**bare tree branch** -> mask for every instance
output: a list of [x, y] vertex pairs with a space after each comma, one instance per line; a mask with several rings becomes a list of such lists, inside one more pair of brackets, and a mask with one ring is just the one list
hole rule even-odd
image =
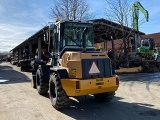
[[[128, 2], [126, 1], [128, 0], [106, 0], [108, 7], [107, 9], [106, 7], [105, 13], [107, 17], [107, 19], [108, 19], [117, 23], [120, 24], [121, 29], [122, 33], [123, 46], [121, 46], [119, 47], [124, 49], [124, 56], [128, 56], [129, 52], [129, 48], [130, 44], [129, 46], [130, 40], [129, 42], [129, 37], [132, 32], [132, 28], [128, 35], [127, 34], [125, 30], [125, 27], [131, 27], [132, 25], [131, 17], [132, 13], [131, 12], [131, 8]], [[128, 63], [128, 57], [125, 57], [125, 63]]]
[[94, 16], [90, 14], [89, 13], [89, 5], [87, 4], [87, 0], [54, 0], [54, 4], [52, 8], [51, 7], [52, 12], [51, 14], [53, 18], [65, 19], [70, 20], [87, 20], [92, 18]]

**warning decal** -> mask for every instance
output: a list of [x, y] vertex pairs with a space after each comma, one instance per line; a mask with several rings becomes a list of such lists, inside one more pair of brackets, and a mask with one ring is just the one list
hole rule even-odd
[[99, 68], [98, 67], [95, 62], [93, 62], [89, 70], [89, 74], [92, 75], [99, 74], [100, 72]]

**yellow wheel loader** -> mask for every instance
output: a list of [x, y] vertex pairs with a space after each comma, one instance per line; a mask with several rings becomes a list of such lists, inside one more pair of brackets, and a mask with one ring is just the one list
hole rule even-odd
[[53, 48], [51, 54], [52, 58], [51, 65], [40, 65], [37, 70], [37, 72], [33, 75], [32, 86], [37, 89], [39, 94], [43, 95], [49, 92], [50, 99], [53, 107], [56, 109], [60, 109], [65, 107], [69, 105], [69, 97], [83, 96], [91, 94], [94, 95], [97, 101], [109, 101], [114, 97], [115, 93], [119, 86], [119, 77], [115, 73], [111, 65], [111, 61], [105, 52], [96, 51], [94, 46], [94, 42], [93, 23], [89, 22], [71, 21], [59, 21], [53, 25], [49, 28], [52, 28], [52, 32], [50, 32], [53, 40]]

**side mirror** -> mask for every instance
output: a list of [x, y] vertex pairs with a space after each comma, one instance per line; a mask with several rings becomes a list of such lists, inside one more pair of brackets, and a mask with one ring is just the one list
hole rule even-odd
[[57, 33], [57, 26], [55, 24], [53, 31], [54, 29], [54, 33]]
[[50, 26], [50, 29], [52, 29], [54, 33], [57, 33], [57, 26], [54, 24], [50, 24], [49, 28]]
[[47, 44], [48, 40], [48, 32], [44, 33], [44, 40]]

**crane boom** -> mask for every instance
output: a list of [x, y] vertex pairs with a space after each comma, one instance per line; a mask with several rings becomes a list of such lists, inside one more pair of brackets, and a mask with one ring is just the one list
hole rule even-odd
[[[134, 2], [132, 7], [133, 17], [133, 26], [134, 30], [139, 31], [139, 26], [138, 22], [139, 16], [139, 11], [141, 11], [144, 15], [146, 19], [147, 23], [148, 22], [149, 16], [148, 11], [144, 9], [144, 8], [141, 4], [141, 3], [137, 1], [135, 2]], [[134, 44], [134, 51], [137, 52], [137, 46], [138, 42], [137, 44], [138, 39], [138, 35], [139, 34], [135, 33]]]
[[138, 27], [138, 21], [139, 17], [138, 19], [139, 13], [138, 15], [139, 11], [139, 10], [143, 13], [147, 22], [148, 22], [149, 16], [148, 11], [144, 9], [144, 8], [141, 4], [141, 3], [137, 1], [135, 2], [134, 2], [132, 7], [133, 13], [133, 28], [138, 31], [139, 30]]

